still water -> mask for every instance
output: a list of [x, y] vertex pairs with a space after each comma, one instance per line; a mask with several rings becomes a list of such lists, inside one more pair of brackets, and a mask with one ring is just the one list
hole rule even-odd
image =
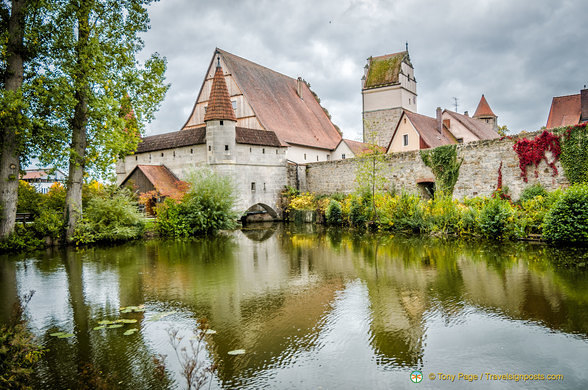
[[[525, 243], [487, 244], [425, 238], [404, 238], [322, 229], [313, 225], [294, 227], [275, 224], [190, 242], [145, 241], [116, 247], [53, 251], [0, 259], [0, 321], [5, 321], [15, 300], [30, 290], [36, 291], [25, 311], [32, 330], [48, 350], [38, 368], [36, 389], [94, 388], [147, 389], [186, 388], [175, 353], [169, 341], [169, 329], [177, 329], [183, 340], [178, 350], [200, 332], [197, 325], [205, 319], [215, 334], [205, 335], [200, 356], [201, 364], [218, 366], [209, 386], [213, 389], [326, 389], [481, 388], [588, 389], [588, 273], [553, 265], [564, 256], [580, 255]], [[115, 329], [96, 329], [100, 321], [124, 318], [138, 321]], [[503, 374], [543, 375], [546, 380], [492, 380]], [[144, 305], [144, 312], [120, 313], [120, 307]], [[413, 370], [422, 371], [423, 379], [419, 385], [410, 382]], [[49, 336], [57, 332], [73, 333], [68, 339]], [[125, 337], [124, 332], [134, 327], [139, 331]], [[228, 351], [245, 350], [241, 355], [228, 355]], [[558, 375], [555, 380], [547, 381], [547, 375]], [[157, 360], [166, 362], [164, 372]]]

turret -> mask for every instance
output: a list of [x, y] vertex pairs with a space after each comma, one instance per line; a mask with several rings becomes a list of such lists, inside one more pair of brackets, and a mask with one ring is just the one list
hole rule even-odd
[[206, 137], [208, 164], [230, 163], [234, 163], [236, 155], [236, 126], [237, 120], [233, 109], [221, 64], [220, 65], [220, 54], [217, 58], [217, 65], [212, 84], [209, 101], [204, 118], [206, 125]]

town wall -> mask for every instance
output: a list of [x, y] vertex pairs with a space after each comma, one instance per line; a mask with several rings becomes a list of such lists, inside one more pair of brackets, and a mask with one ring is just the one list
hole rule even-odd
[[[560, 163], [556, 163], [559, 174], [554, 177], [550, 168], [543, 160], [537, 168], [538, 176], [534, 177], [535, 166], [527, 167], [528, 183], [524, 183], [519, 166], [519, 160], [512, 148], [517, 137], [503, 139], [485, 140], [457, 145], [458, 156], [464, 158], [454, 192], [454, 198], [481, 196], [489, 196], [497, 188], [498, 170], [502, 161], [502, 176], [503, 186], [507, 186], [513, 199], [517, 200], [524, 188], [535, 183], [539, 183], [549, 190], [567, 186], [568, 182]], [[350, 193], [357, 189], [356, 174], [362, 158], [352, 158], [343, 160], [306, 164], [306, 188], [300, 189], [319, 194]], [[384, 155], [382, 174], [386, 179], [386, 185], [388, 189], [404, 190], [415, 193], [423, 193], [419, 183], [435, 181], [430, 169], [422, 162], [419, 151], [413, 151]], [[528, 138], [532, 138], [540, 133], [536, 132], [524, 135]]]

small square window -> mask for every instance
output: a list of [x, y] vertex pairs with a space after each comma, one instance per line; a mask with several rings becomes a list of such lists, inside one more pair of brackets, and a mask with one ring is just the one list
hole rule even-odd
[[317, 154], [316, 160], [319, 161], [319, 156]]
[[138, 160], [138, 156], [135, 156], [135, 160], [137, 161]]
[[403, 146], [408, 146], [408, 134], [404, 134], [403, 137]]
[[462, 144], [463, 142], [463, 138], [457, 138], [457, 142], [458, 144]]
[[192, 150], [191, 148], [190, 153], [193, 154], [193, 149]]
[[254, 192], [255, 192], [256, 188], [256, 184], [255, 182], [251, 182], [251, 191]]
[[346, 159], [346, 154], [343, 153], [341, 156], [342, 159]]
[[252, 148], [250, 146], [250, 154], [252, 152]]
[[266, 190], [266, 182], [265, 184], [264, 182], [263, 187], [264, 193]]
[[229, 145], [225, 145], [225, 151], [229, 151]]
[[164, 153], [161, 153], [161, 157], [164, 157]]
[[304, 156], [304, 160], [306, 160], [307, 156], [305, 152]]
[[220, 126], [223, 126], [224, 123], [223, 120], [220, 120]]
[[211, 151], [211, 145], [208, 146], [208, 151]]
[[262, 148], [262, 153], [265, 154], [265, 148]]

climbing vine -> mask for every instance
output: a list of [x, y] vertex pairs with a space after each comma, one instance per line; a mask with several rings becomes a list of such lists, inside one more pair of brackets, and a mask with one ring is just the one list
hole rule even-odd
[[[545, 130], [538, 136], [531, 140], [524, 138], [517, 140], [513, 147], [519, 158], [519, 165], [524, 182], [528, 182], [527, 173], [527, 166], [532, 164], [535, 165], [535, 177], [538, 177], [538, 172], [537, 168], [542, 159], [552, 168], [553, 176], [557, 176], [558, 172], [555, 162], [559, 159], [561, 151], [559, 137]], [[552, 155], [552, 161], [550, 162], [545, 154], [549, 151]]]
[[423, 163], [431, 169], [435, 177], [436, 181], [437, 189], [441, 191], [446, 195], [451, 196], [459, 176], [459, 171], [464, 158], [458, 158], [456, 145], [444, 145], [431, 150], [421, 150], [420, 155]]
[[564, 170], [566, 176], [571, 184], [588, 183], [588, 125], [585, 123], [564, 128], [560, 139], [561, 151], [560, 161]]

